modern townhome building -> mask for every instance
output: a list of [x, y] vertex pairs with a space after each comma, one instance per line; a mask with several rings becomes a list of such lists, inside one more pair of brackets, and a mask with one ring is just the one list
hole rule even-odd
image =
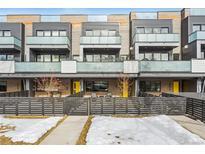
[[12, 15], [0, 16], [0, 92], [11, 92], [28, 90], [37, 97], [48, 95], [42, 89], [38, 89], [36, 79], [48, 77], [54, 77], [59, 79], [65, 87], [62, 93], [65, 96], [84, 91], [86, 96], [90, 96], [94, 93], [98, 96], [112, 95], [114, 97], [120, 97], [137, 96], [140, 91], [148, 92], [159, 96], [162, 92], [199, 92], [203, 91], [203, 78], [205, 74], [205, 62], [204, 58], [205, 40], [205, 34], [203, 31], [205, 28], [205, 9], [183, 9], [178, 12], [131, 12], [128, 14], [104, 15], [70, 15], [66, 14], [62, 15]]

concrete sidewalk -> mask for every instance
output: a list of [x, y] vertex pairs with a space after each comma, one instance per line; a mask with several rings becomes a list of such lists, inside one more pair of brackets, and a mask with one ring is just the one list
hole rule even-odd
[[41, 145], [72, 145], [76, 144], [77, 141], [79, 137], [83, 127], [86, 122], [88, 117], [86, 116], [70, 116], [64, 120], [63, 123], [62, 123], [45, 138], [40, 144]]
[[181, 126], [185, 128], [191, 132], [199, 136], [204, 139], [205, 139], [205, 124], [199, 121], [194, 120], [185, 116], [168, 116], [171, 118], [181, 125]]

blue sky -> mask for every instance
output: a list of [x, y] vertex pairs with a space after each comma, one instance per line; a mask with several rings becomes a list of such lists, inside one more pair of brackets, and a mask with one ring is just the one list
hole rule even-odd
[[15, 14], [47, 14], [45, 15], [54, 14], [125, 14], [131, 12], [129, 11], [147, 12], [166, 11], [179, 11], [182, 9], [180, 8], [159, 8], [161, 9], [155, 8], [117, 8], [72, 8], [74, 9], [70, 8], [32, 8], [0, 8], [0, 15]]

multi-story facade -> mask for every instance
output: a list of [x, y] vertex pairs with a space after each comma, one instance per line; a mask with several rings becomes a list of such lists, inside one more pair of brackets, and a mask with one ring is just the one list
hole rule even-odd
[[[89, 96], [93, 93], [100, 95], [105, 95], [110, 93], [114, 96], [137, 96], [139, 91], [146, 91], [158, 95], [162, 92], [176, 92], [183, 91], [198, 92], [202, 91], [203, 83], [203, 77], [205, 74], [205, 62], [204, 58], [205, 40], [205, 33], [203, 32], [205, 28], [205, 10], [201, 9], [183, 9], [182, 11], [176, 12], [151, 12], [146, 13], [136, 12], [129, 12], [131, 14], [105, 15], [12, 15], [0, 16], [0, 92], [7, 92], [27, 90], [34, 91], [36, 96], [45, 96], [45, 92], [37, 90], [35, 84], [34, 79], [53, 76], [60, 79], [65, 87], [63, 94], [64, 96], [83, 91]], [[120, 89], [119, 86], [119, 80], [122, 76], [133, 80], [131, 85], [125, 80]]]

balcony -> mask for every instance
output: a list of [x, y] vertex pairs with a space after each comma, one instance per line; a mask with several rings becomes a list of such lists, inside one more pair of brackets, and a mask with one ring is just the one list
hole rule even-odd
[[8, 70], [3, 72], [22, 73], [48, 73], [69, 74], [76, 74], [80, 73], [95, 74], [105, 73], [109, 74], [114, 73], [121, 73], [136, 74], [136, 76], [139, 72], [144, 73], [192, 73], [205, 72], [205, 70], [204, 69], [199, 71], [199, 66], [197, 65], [202, 65], [202, 69], [205, 64], [205, 60], [199, 60], [195, 61], [191, 60], [193, 61], [139, 61], [135, 61], [113, 62], [81, 62], [73, 61], [51, 62], [15, 62], [11, 64], [8, 61], [8, 69], [10, 69], [12, 65], [16, 66], [12, 69], [16, 71], [12, 71]]
[[0, 37], [0, 48], [15, 48], [19, 50], [21, 47], [21, 41], [15, 37], [11, 36], [12, 37]]
[[140, 72], [163, 72], [161, 73], [166, 72], [182, 72], [180, 73], [187, 72], [191, 72], [191, 62], [189, 61], [140, 61]]
[[70, 41], [68, 37], [44, 37], [34, 36], [31, 36], [27, 37], [27, 39], [26, 44], [29, 45], [65, 45], [69, 47], [70, 47]]
[[80, 39], [80, 44], [87, 45], [121, 45], [121, 37], [119, 36], [114, 36], [112, 37], [108, 36], [110, 37], [104, 36], [106, 37], [102, 36], [97, 37], [99, 36], [94, 37], [96, 36], [82, 36]]
[[15, 65], [15, 72], [18, 73], [60, 73], [61, 71], [61, 63], [59, 62], [16, 62]]
[[192, 33], [189, 35], [189, 43], [190, 43], [197, 40], [205, 40], [205, 31], [196, 31]]
[[78, 62], [77, 65], [77, 72], [80, 73], [122, 73], [123, 71], [123, 62]]
[[179, 34], [170, 33], [168, 34], [135, 34], [133, 42], [140, 43], [169, 43], [169, 44], [173, 43], [177, 45], [178, 47], [180, 38]]

